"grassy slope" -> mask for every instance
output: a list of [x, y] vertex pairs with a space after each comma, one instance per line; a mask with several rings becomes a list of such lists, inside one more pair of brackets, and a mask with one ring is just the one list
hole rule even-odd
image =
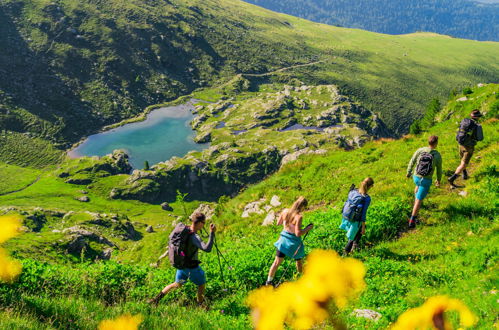
[[452, 88], [497, 79], [499, 68], [496, 59], [499, 53], [498, 43], [463, 40], [430, 34], [391, 36], [318, 24], [281, 14], [277, 14], [243, 2], [224, 0], [216, 1], [180, 0], [170, 4], [115, 0], [98, 6], [90, 1], [79, 2], [64, 0], [55, 5], [47, 1], [8, 0], [3, 2], [0, 13], [6, 34], [0, 41], [9, 51], [0, 58], [0, 67], [8, 76], [0, 86], [1, 115], [9, 129], [28, 130], [39, 136], [63, 142], [74, 141], [106, 124], [137, 115], [145, 106], [182, 96], [200, 86], [213, 85], [217, 78], [227, 79], [240, 72], [265, 72], [296, 64], [322, 60], [319, 64], [279, 73], [271, 79], [286, 80], [295, 75], [306, 83], [338, 83], [348, 94], [353, 94], [373, 111], [381, 112], [389, 127], [403, 132], [432, 97], [445, 97]]
[[[376, 183], [371, 193], [373, 204], [369, 211], [365, 244], [372, 247], [355, 254], [366, 263], [368, 288], [358, 301], [350, 305], [343, 313], [351, 327], [363, 325], [374, 328], [384, 328], [406, 309], [420, 304], [428, 296], [445, 293], [463, 300], [481, 319], [478, 328], [489, 329], [494, 321], [496, 299], [493, 293], [497, 279], [497, 160], [498, 120], [493, 118], [484, 123], [486, 141], [479, 143], [471, 171], [472, 177], [466, 184], [467, 197], [463, 197], [445, 187], [438, 189], [433, 187], [421, 213], [423, 225], [393, 241], [405, 226], [406, 217], [412, 203], [413, 184], [405, 178], [405, 166], [413, 151], [424, 144], [427, 134], [438, 134], [446, 172], [458, 164], [454, 140], [455, 128], [460, 119], [477, 106], [486, 111], [497, 99], [498, 85], [491, 85], [475, 89], [470, 101], [450, 103], [450, 109], [443, 109], [442, 116], [455, 112], [451, 119], [442, 122], [421, 136], [410, 136], [400, 140], [371, 142], [361, 149], [348, 152], [332, 152], [324, 156], [304, 157], [226, 203], [216, 221], [223, 231], [220, 237], [220, 246], [234, 270], [224, 269], [229, 291], [221, 281], [215, 253], [202, 255], [209, 280], [208, 289], [211, 311], [207, 313], [192, 308], [193, 285], [168, 297], [158, 309], [152, 310], [142, 302], [171, 280], [174, 270], [169, 266], [153, 269], [146, 266], [164, 251], [170, 227], [158, 228], [155, 234], [146, 234], [142, 241], [123, 245], [115, 259], [125, 263], [121, 265], [112, 263], [61, 265], [50, 253], [50, 228], [43, 229], [41, 234], [28, 233], [8, 242], [6, 246], [18, 256], [53, 261], [45, 266], [26, 258], [24, 275], [13, 290], [0, 285], [0, 293], [5, 298], [0, 326], [5, 327], [15, 324], [28, 324], [35, 329], [41, 323], [56, 328], [92, 328], [101, 319], [124, 312], [141, 313], [145, 316], [145, 328], [177, 327], [228, 328], [248, 328], [247, 310], [242, 303], [247, 291], [261, 284], [273, 253], [271, 244], [277, 237], [279, 228], [257, 226], [263, 215], [240, 219], [242, 208], [250, 201], [278, 194], [285, 207], [301, 193], [311, 201], [313, 211], [306, 213], [305, 222], [315, 222], [316, 228], [307, 240], [308, 249], [317, 247], [341, 250], [345, 242], [344, 233], [338, 230], [339, 212], [346, 191], [351, 182], [358, 182], [367, 175], [373, 176]], [[109, 177], [89, 189], [90, 202], [85, 204], [72, 200], [79, 187], [66, 184], [46, 173], [40, 182], [19, 193], [0, 197], [0, 205], [37, 206], [66, 210], [84, 210], [125, 213], [133, 220], [159, 225], [172, 221], [159, 207], [131, 201], [109, 201], [102, 197], [109, 182], [120, 178]], [[378, 310], [384, 317], [376, 324], [349, 316], [352, 308], [369, 308]], [[176, 214], [183, 214], [182, 205], [174, 204]], [[187, 310], [192, 313], [188, 319], [178, 318]], [[196, 204], [186, 204], [189, 212]], [[105, 307], [106, 301], [114, 305]]]

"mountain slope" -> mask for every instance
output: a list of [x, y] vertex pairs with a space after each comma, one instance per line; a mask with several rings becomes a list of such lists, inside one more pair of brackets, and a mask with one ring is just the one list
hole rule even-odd
[[[115, 0], [104, 2], [63, 0], [56, 2], [25, 0], [5, 0], [0, 5], [0, 43], [3, 47], [0, 55], [0, 129], [24, 132], [60, 143], [63, 147], [104, 126], [138, 114], [145, 106], [170, 100], [189, 93], [198, 87], [217, 84], [218, 80], [226, 81], [238, 73], [263, 73], [289, 67], [293, 68], [260, 78], [284, 82], [297, 78], [308, 84], [337, 84], [348, 94], [358, 99], [372, 111], [379, 112], [389, 128], [400, 133], [406, 131], [413, 118], [420, 116], [425, 103], [433, 97], [446, 96], [450, 89], [480, 82], [491, 82], [499, 76], [499, 66], [496, 60], [499, 53], [499, 45], [495, 43], [480, 43], [427, 34], [392, 36], [320, 25], [285, 15], [277, 14], [242, 2], [225, 0], [153, 2]], [[312, 62], [316, 65], [299, 67], [295, 65]]]
[[[178, 201], [171, 204], [173, 211], [163, 211], [159, 206], [135, 201], [120, 201], [107, 199], [109, 184], [121, 176], [102, 177], [86, 189], [91, 201], [82, 204], [73, 197], [81, 193], [81, 186], [65, 184], [56, 170], [46, 171], [38, 182], [19, 192], [0, 196], [3, 212], [21, 212], [25, 221], [25, 233], [7, 242], [4, 247], [23, 262], [24, 269], [19, 281], [9, 286], [0, 284], [0, 326], [6, 328], [15, 326], [94, 329], [100, 320], [126, 313], [143, 314], [145, 328], [251, 328], [244, 300], [248, 292], [262, 284], [275, 251], [273, 244], [282, 228], [275, 226], [259, 226], [266, 213], [254, 213], [245, 218], [241, 217], [246, 204], [266, 198], [261, 205], [266, 207], [273, 195], [279, 195], [282, 204], [271, 210], [277, 212], [290, 205], [297, 196], [304, 195], [310, 202], [310, 210], [304, 214], [304, 223], [314, 222], [315, 228], [306, 240], [307, 252], [314, 248], [341, 250], [345, 243], [345, 233], [338, 229], [341, 207], [350, 184], [359, 182], [367, 175], [374, 177], [375, 185], [370, 192], [373, 201], [367, 216], [367, 231], [363, 241], [364, 248], [353, 256], [363, 261], [367, 268], [367, 288], [360, 298], [339, 313], [350, 328], [388, 328], [404, 310], [420, 305], [428, 296], [447, 294], [464, 301], [479, 318], [478, 329], [491, 329], [495, 323], [497, 263], [498, 133], [499, 85], [491, 84], [471, 90], [465, 101], [459, 101], [464, 95], [454, 97], [436, 118], [436, 125], [423, 134], [406, 136], [399, 140], [379, 140], [350, 152], [332, 151], [324, 155], [305, 156], [287, 165], [274, 175], [244, 191], [234, 200], [221, 199], [215, 209], [215, 221], [219, 227], [218, 244], [227, 260], [223, 265], [226, 282], [222, 281], [216, 253], [203, 254], [201, 258], [208, 277], [207, 294], [210, 300], [210, 311], [200, 310], [193, 306], [195, 287], [189, 284], [179, 291], [167, 296], [157, 309], [146, 304], [145, 299], [151, 297], [173, 279], [174, 269], [166, 264], [157, 269], [149, 267], [164, 250], [172, 225], [195, 209], [199, 203]], [[429, 134], [440, 135], [439, 150], [443, 157], [445, 175], [459, 163], [454, 139], [457, 125], [475, 107], [487, 114], [483, 121], [485, 140], [478, 144], [465, 189], [432, 188], [421, 212], [422, 223], [413, 231], [405, 232], [406, 218], [413, 203], [413, 183], [405, 178], [405, 165], [415, 149], [425, 144]], [[63, 251], [72, 234], [63, 230], [80, 226], [108, 239], [120, 247], [113, 247], [111, 261], [93, 262], [94, 252], [98, 253], [103, 244], [89, 239], [87, 243], [90, 250], [75, 254]], [[376, 322], [355, 317], [350, 314], [355, 308], [377, 310], [383, 316]], [[126, 220], [133, 224], [141, 239], [127, 239]], [[155, 231], [147, 233], [145, 224], [151, 224]], [[81, 165], [92, 163], [96, 160], [84, 158]], [[450, 321], [456, 326], [456, 317], [450, 314]], [[293, 279], [291, 273], [284, 278]]]
[[387, 0], [382, 1], [356, 0], [351, 1], [343, 0], [288, 0], [284, 1], [272, 0], [247, 0], [247, 2], [255, 4], [271, 10], [296, 16], [322, 23], [369, 30], [376, 32], [392, 34], [401, 34], [419, 31], [433, 32], [466, 39], [499, 41], [499, 2], [490, 0], [488, 6], [474, 1], [466, 0], [453, 1], [449, 0], [438, 0], [399, 1]]

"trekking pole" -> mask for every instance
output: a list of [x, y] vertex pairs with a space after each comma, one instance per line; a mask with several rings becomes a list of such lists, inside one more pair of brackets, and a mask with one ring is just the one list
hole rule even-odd
[[[219, 251], [216, 241], [216, 238], [214, 238], [214, 243], [217, 254], [218, 261], [220, 269], [221, 277], [221, 279], [225, 287], [226, 287], [226, 284], [224, 278], [223, 269], [220, 257], [221, 255], [220, 249]], [[222, 257], [223, 259], [223, 256]]]
[[[282, 280], [292, 262], [290, 262], [286, 267], [279, 280], [275, 287], [277, 288], [278, 287], [282, 284]], [[293, 258], [295, 257], [299, 250], [302, 246], [308, 235], [308, 234], [310, 231], [306, 233], [302, 241], [296, 250], [292, 257]]]

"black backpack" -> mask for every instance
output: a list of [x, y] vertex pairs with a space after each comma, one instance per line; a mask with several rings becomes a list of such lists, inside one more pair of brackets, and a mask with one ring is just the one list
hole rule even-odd
[[473, 121], [468, 118], [465, 118], [461, 123], [458, 131], [456, 136], [456, 140], [459, 144], [464, 146], [468, 146], [473, 143], [473, 138], [472, 138], [474, 130], [474, 129], [476, 125]]
[[351, 189], [348, 195], [347, 201], [345, 202], [342, 213], [343, 218], [344, 218], [351, 222], [357, 222], [361, 221], [362, 212], [365, 202], [365, 197], [356, 189]]
[[433, 155], [430, 153], [426, 152], [422, 152], [419, 158], [419, 160], [416, 169], [416, 174], [417, 174], [424, 177], [430, 174], [433, 168]]
[[178, 269], [183, 269], [187, 267], [189, 262], [192, 257], [192, 252], [188, 251], [188, 242], [190, 238], [193, 233], [189, 227], [182, 223], [179, 223], [171, 233], [169, 237], [169, 242], [168, 249], [169, 259], [172, 266]]

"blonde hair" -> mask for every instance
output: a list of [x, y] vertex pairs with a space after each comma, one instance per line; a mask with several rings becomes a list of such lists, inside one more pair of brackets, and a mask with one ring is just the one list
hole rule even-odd
[[364, 195], [365, 195], [370, 187], [374, 184], [374, 180], [370, 177], [366, 177], [361, 183], [359, 188], [359, 192]]
[[307, 206], [308, 203], [306, 199], [302, 196], [300, 196], [293, 204], [290, 209], [289, 208], [285, 215], [284, 220], [286, 223], [295, 224], [296, 215]]

